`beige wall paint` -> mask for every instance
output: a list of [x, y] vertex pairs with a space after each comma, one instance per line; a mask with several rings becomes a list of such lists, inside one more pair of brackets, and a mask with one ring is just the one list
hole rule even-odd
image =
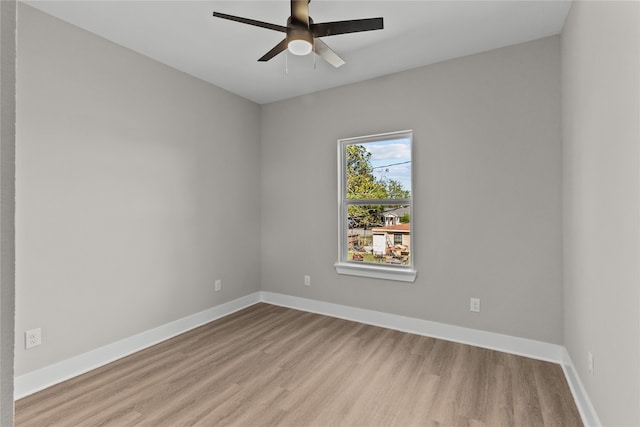
[[[561, 194], [560, 37], [551, 37], [271, 104], [261, 106], [261, 226], [262, 240], [261, 287], [265, 290], [555, 343], [562, 344]], [[332, 264], [337, 260], [337, 139], [414, 128], [415, 260], [419, 278], [412, 284], [337, 275]], [[469, 312], [469, 297], [482, 298], [482, 313]], [[311, 275], [312, 287], [303, 286], [303, 275]]]
[[0, 425], [5, 426], [13, 425], [14, 325], [15, 301], [15, 191], [15, 70], [16, 56], [15, 46], [16, 38], [16, 1], [1, 1], [0, 6], [0, 146], [0, 334]]
[[[259, 116], [258, 105], [170, 68], [21, 4], [18, 11], [17, 154], [17, 268], [16, 375], [23, 374], [259, 290]], [[25, 352], [22, 336], [26, 329], [42, 327], [43, 345]], [[213, 293], [214, 279], [222, 279], [222, 292]]]
[[[591, 2], [575, 1], [572, 6], [562, 36], [564, 229], [565, 344], [603, 425], [640, 425], [640, 112], [640, 2]], [[587, 351], [594, 355], [594, 376], [589, 375], [587, 368]]]

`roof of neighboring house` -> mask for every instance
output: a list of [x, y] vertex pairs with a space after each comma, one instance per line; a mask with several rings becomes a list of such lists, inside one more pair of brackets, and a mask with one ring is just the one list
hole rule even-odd
[[410, 223], [405, 223], [407, 224], [402, 224], [387, 226], [374, 228], [373, 227], [372, 232], [410, 232]]
[[400, 207], [388, 209], [383, 212], [383, 215], [394, 214], [392, 215], [402, 216], [406, 214], [410, 213], [410, 208], [407, 206], [402, 206]]

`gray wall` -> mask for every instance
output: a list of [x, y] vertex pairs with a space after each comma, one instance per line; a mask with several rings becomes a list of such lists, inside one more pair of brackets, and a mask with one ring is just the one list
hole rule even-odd
[[[259, 107], [253, 103], [156, 62], [21, 4], [18, 11], [17, 150], [17, 229], [16, 376], [259, 290]], [[23, 331], [41, 326], [43, 345], [24, 351]], [[213, 293], [214, 279], [222, 279], [223, 292]]]
[[[562, 37], [564, 221], [565, 344], [601, 420], [604, 425], [640, 425], [640, 102], [640, 2], [573, 2]], [[594, 376], [589, 375], [587, 368], [587, 351], [594, 355]]]
[[[605, 425], [640, 425], [640, 208], [639, 3], [574, 2], [562, 36], [562, 62], [558, 36], [534, 41], [260, 107], [20, 4], [19, 11], [17, 198], [17, 262], [16, 374], [22, 374], [260, 289], [333, 302], [566, 345], [600, 417]], [[332, 268], [337, 256], [336, 139], [409, 128], [415, 129], [415, 263], [420, 273], [414, 284], [341, 276]], [[13, 342], [11, 248], [13, 241], [6, 233], [12, 194], [7, 157], [12, 146], [6, 112], [11, 110], [10, 53], [11, 2], [2, 2], [2, 205], [2, 270], [1, 413], [3, 426], [12, 414], [9, 353]], [[24, 329], [43, 328], [43, 346], [25, 352], [23, 345]], [[481, 314], [468, 312], [470, 296], [483, 298]], [[586, 373], [586, 352], [595, 354], [595, 376]], [[214, 294], [211, 287], [215, 278], [223, 278], [223, 292]], [[312, 287], [302, 286], [304, 274], [312, 275]]]
[[15, 305], [15, 230], [14, 225], [15, 201], [15, 72], [16, 54], [15, 50], [16, 8], [16, 1], [1, 1], [0, 6], [0, 146], [0, 334], [0, 426], [13, 426], [14, 321]]
[[[555, 343], [563, 343], [561, 241], [560, 39], [556, 36], [262, 106], [261, 117], [261, 289]], [[414, 128], [415, 262], [419, 276], [414, 284], [337, 275], [332, 264], [337, 260], [337, 139]], [[482, 313], [469, 312], [469, 297], [482, 298]], [[302, 286], [305, 273], [311, 275], [312, 287]]]

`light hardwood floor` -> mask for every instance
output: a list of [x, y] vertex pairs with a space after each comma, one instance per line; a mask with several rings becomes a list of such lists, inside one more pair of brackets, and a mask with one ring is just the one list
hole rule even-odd
[[16, 402], [16, 426], [256, 426], [582, 426], [579, 415], [559, 365], [455, 343], [260, 303]]

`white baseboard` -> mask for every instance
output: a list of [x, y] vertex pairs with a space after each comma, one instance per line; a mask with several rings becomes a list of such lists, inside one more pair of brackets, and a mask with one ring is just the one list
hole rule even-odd
[[261, 296], [259, 291], [251, 294], [155, 328], [116, 342], [45, 367], [16, 377], [14, 381], [14, 399], [19, 399], [56, 384], [87, 372], [175, 336], [259, 302]]
[[414, 318], [276, 293], [261, 291], [231, 301], [94, 350], [28, 373], [15, 378], [14, 389], [15, 400], [21, 398], [109, 363], [197, 327], [260, 302], [306, 311], [420, 335], [428, 336], [560, 364], [562, 367], [584, 424], [588, 427], [601, 427], [600, 422], [570, 358], [564, 346]]
[[579, 411], [585, 427], [599, 427], [602, 425], [583, 385], [568, 352], [564, 347], [562, 367], [576, 404]]
[[382, 327], [471, 345], [560, 364], [563, 360], [563, 346], [532, 340], [451, 325], [376, 311], [324, 302], [281, 294], [262, 291], [261, 300], [267, 303], [359, 322]]

